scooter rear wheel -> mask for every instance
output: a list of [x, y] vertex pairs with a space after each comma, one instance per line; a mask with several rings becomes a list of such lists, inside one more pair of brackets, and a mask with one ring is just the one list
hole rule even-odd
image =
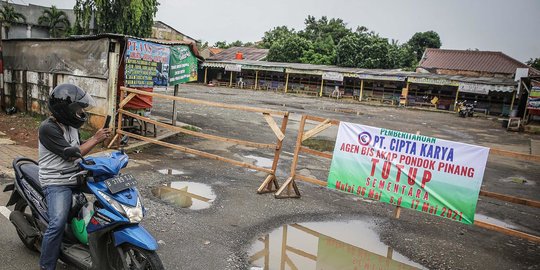
[[124, 269], [136, 270], [134, 269], [155, 270], [160, 270], [164, 269], [161, 260], [158, 255], [155, 251], [146, 250], [135, 246], [130, 244], [126, 244], [117, 248], [118, 252], [121, 253], [117, 258], [123, 261], [121, 262], [116, 262]]
[[[22, 199], [21, 199], [15, 204], [14, 211], [18, 211], [24, 214], [25, 218], [32, 224], [33, 224], [33, 220], [28, 220], [28, 219], [33, 217], [25, 212], [28, 206], [26, 201]], [[38, 252], [39, 251], [36, 246], [36, 243], [29, 243], [19, 231], [17, 229], [17, 234], [25, 246], [27, 248], [32, 251]]]

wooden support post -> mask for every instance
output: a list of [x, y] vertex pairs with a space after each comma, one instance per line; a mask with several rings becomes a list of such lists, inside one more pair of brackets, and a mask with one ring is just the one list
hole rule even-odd
[[258, 90], [258, 75], [259, 71], [257, 70], [256, 69], [256, 74], [254, 75], [256, 75], [255, 79], [255, 83], [254, 90]]
[[360, 87], [360, 92], [359, 101], [362, 101], [363, 97], [364, 81], [365, 80], [361, 80]]
[[231, 70], [230, 73], [230, 78], [229, 87], [232, 87], [233, 76], [233, 72]]
[[396, 206], [396, 207], [394, 211], [394, 218], [398, 219], [400, 218], [401, 208], [400, 206]]
[[[291, 175], [281, 187], [275, 194], [275, 198], [298, 198], [301, 196], [298, 188], [295, 182], [296, 173], [296, 169], [298, 162], [298, 158], [300, 151], [302, 140], [304, 133], [305, 124], [307, 117], [306, 115], [302, 115], [302, 116], [299, 128], [298, 135], [296, 143], [295, 150], [291, 166]], [[295, 195], [290, 195], [291, 187], [295, 190]], [[282, 195], [286, 187], [287, 189], [287, 195]]]
[[[275, 150], [273, 163], [272, 164], [272, 174], [268, 176], [261, 186], [258, 188], [257, 193], [261, 194], [264, 193], [268, 193], [277, 191], [280, 188], [275, 175], [281, 151], [282, 151], [282, 147], [284, 136], [286, 129], [288, 121], [288, 114], [283, 116], [281, 128], [282, 129], [274, 130], [278, 139]], [[270, 121], [266, 118], [267, 114], [264, 115], [269, 125], [272, 126], [271, 121], [275, 124], [274, 120]], [[272, 117], [269, 114], [268, 117]], [[283, 136], [278, 136], [283, 134]]]
[[[173, 100], [172, 120], [171, 122], [173, 126], [176, 126], [177, 118], [177, 105], [176, 100]], [[174, 96], [176, 97], [178, 94], [179, 86], [177, 83], [174, 87], [173, 97]], [[206, 77], [205, 80], [206, 82]]]
[[285, 88], [284, 92], [287, 93], [288, 91], [289, 74], [290, 73], [286, 73], [286, 77]]
[[387, 257], [388, 259], [392, 259], [393, 255], [393, 248], [389, 246], [387, 249]]
[[321, 78], [321, 84], [319, 96], [322, 97], [323, 93], [324, 81], [325, 80]]
[[457, 113], [458, 109], [458, 105], [457, 107], [458, 102], [459, 90], [459, 86], [456, 92], [456, 96], [454, 106], [454, 111], [456, 111]]
[[207, 84], [207, 75], [208, 67], [205, 67], [204, 78], [204, 84]]
[[[109, 149], [115, 141], [116, 143], [117, 141], [119, 148], [120, 146], [120, 138], [119, 133], [121, 132], [122, 128], [123, 115], [121, 111], [118, 111], [117, 123], [117, 127], [115, 131], [115, 135], [114, 138], [109, 145]], [[125, 92], [121, 87], [120, 92], [119, 100], [120, 104], [123, 104], [125, 93]], [[122, 109], [123, 105], [118, 107], [118, 109]]]
[[513, 109], [514, 104], [516, 96], [516, 91], [514, 91], [513, 94], [511, 102], [510, 110], [510, 114], [511, 116], [511, 112]]

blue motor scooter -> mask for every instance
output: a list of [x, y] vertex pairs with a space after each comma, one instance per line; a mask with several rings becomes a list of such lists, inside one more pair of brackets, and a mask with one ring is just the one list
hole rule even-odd
[[[127, 166], [129, 158], [123, 151], [114, 152], [105, 157], [82, 157], [78, 148], [72, 147], [65, 150], [66, 155], [80, 158], [79, 169], [61, 172], [65, 174], [74, 173], [81, 185], [81, 192], [74, 192], [72, 205], [61, 248], [60, 259], [68, 264], [84, 269], [163, 269], [162, 263], [156, 252], [158, 244], [149, 232], [139, 225], [145, 214], [140, 195], [136, 187], [137, 182], [131, 174], [120, 174], [120, 170]], [[38, 177], [38, 163], [25, 157], [13, 160], [15, 175], [14, 183], [6, 186], [4, 192], [13, 191], [7, 206], [16, 205], [10, 215], [10, 220], [16, 228], [18, 235], [26, 247], [39, 252], [42, 237], [48, 225], [47, 205]]]

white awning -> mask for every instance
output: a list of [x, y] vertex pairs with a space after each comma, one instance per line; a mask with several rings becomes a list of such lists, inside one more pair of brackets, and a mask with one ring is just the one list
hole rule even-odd
[[460, 82], [459, 85], [459, 91], [462, 92], [470, 93], [487, 95], [490, 91], [503, 92], [513, 92], [516, 90], [516, 86], [500, 85], [492, 85], [484, 84], [470, 83]]

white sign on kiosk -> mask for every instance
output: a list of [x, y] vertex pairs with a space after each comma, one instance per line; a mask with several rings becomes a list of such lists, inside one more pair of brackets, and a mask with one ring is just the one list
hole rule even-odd
[[325, 72], [322, 74], [322, 78], [323, 80], [338, 81], [342, 82], [344, 78], [343, 74], [335, 72]]
[[227, 64], [225, 67], [225, 71], [228, 71], [241, 72], [241, 68], [243, 67], [239, 64]]

